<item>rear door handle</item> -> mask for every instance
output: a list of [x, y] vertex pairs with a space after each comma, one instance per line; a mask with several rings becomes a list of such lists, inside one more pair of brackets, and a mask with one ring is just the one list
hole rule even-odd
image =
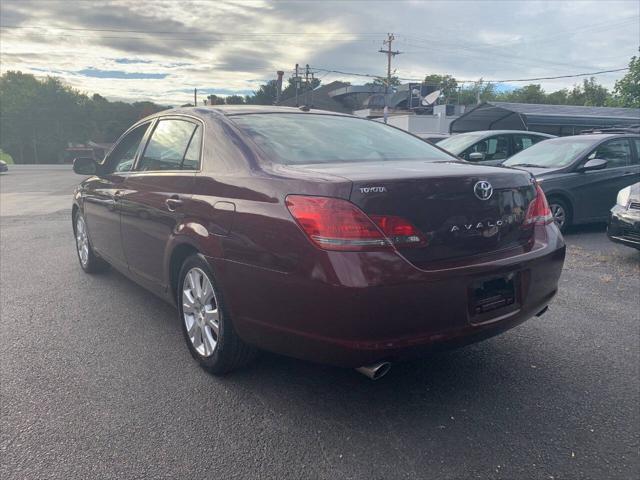
[[176, 210], [183, 203], [177, 195], [175, 195], [165, 200], [165, 203], [168, 210], [172, 212]]

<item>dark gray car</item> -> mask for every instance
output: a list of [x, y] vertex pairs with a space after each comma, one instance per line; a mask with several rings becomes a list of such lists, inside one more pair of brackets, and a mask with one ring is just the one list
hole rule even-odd
[[438, 142], [438, 146], [463, 159], [472, 162], [480, 162], [484, 164], [495, 165], [543, 140], [556, 137], [547, 134], [536, 132], [512, 130], [488, 130], [486, 131], [478, 131], [454, 135]]
[[576, 224], [607, 221], [610, 208], [616, 201], [616, 196], [621, 189], [638, 181], [640, 177], [639, 153], [640, 149], [640, 135], [626, 134], [589, 134], [551, 139], [531, 147], [510, 158], [501, 165], [505, 166], [526, 169], [534, 175], [543, 188], [557, 224], [563, 231], [572, 224]]

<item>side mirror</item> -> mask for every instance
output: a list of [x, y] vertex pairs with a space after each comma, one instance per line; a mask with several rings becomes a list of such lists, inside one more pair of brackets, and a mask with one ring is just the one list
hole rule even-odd
[[73, 164], [73, 170], [76, 174], [85, 175], [94, 175], [97, 171], [97, 165], [93, 158], [87, 157], [79, 157], [74, 159]]
[[485, 154], [481, 152], [474, 152], [469, 154], [469, 160], [474, 162], [483, 161], [485, 158]]
[[595, 170], [600, 170], [606, 168], [607, 164], [608, 164], [607, 160], [599, 159], [590, 159], [585, 164], [578, 168], [578, 172], [583, 172]]

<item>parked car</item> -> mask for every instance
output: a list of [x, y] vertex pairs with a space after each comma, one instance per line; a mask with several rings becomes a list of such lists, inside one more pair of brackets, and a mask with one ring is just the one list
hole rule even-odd
[[541, 141], [556, 137], [547, 134], [527, 131], [505, 130], [488, 130], [457, 134], [438, 142], [438, 146], [463, 159], [472, 162], [479, 162], [487, 164], [496, 165], [523, 150]]
[[607, 229], [607, 233], [610, 240], [635, 248], [640, 250], [640, 181], [621, 190], [617, 195], [616, 204], [611, 210]]
[[396, 128], [348, 115], [281, 107], [229, 106], [166, 110], [138, 122], [127, 131], [100, 164], [89, 158], [76, 158], [73, 171], [89, 176], [75, 191], [72, 216], [80, 267], [91, 274], [108, 264], [177, 306], [188, 349], [203, 367], [216, 374], [228, 372], [247, 362], [258, 348], [315, 361], [358, 369], [373, 379], [387, 372], [390, 362], [420, 354], [437, 346], [458, 346], [496, 335], [545, 310], [556, 292], [566, 249], [541, 190], [528, 172], [466, 163]]
[[450, 137], [450, 134], [430, 133], [420, 133], [415, 135], [422, 139], [434, 144], [435, 144], [445, 139]]
[[551, 139], [534, 146], [505, 161], [502, 165], [524, 169], [534, 174], [546, 194], [556, 222], [562, 231], [574, 224], [608, 221], [610, 206], [614, 204], [619, 190], [637, 181], [640, 177], [639, 151], [640, 147], [640, 135], [616, 134], [588, 134]]
[[0, 172], [6, 172], [8, 171], [8, 167], [7, 163], [1, 160], [0, 161]]

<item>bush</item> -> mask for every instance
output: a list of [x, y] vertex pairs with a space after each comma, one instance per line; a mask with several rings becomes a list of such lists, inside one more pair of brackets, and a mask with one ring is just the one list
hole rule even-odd
[[13, 165], [14, 163], [13, 158], [7, 153], [6, 153], [0, 149], [0, 160], [10, 165]]

